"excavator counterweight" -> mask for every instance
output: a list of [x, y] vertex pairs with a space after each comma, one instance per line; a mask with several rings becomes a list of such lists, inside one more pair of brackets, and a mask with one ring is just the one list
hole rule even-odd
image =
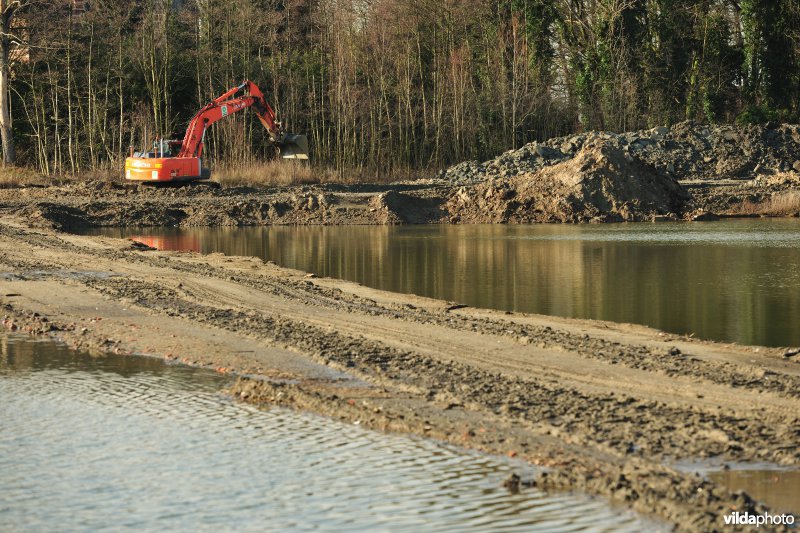
[[249, 108], [253, 109], [263, 126], [267, 129], [270, 140], [278, 148], [282, 158], [291, 159], [308, 159], [308, 141], [304, 135], [287, 133], [261, 91], [253, 82], [248, 80], [238, 86], [232, 88], [203, 107], [190, 121], [183, 139], [179, 140], [156, 139], [152, 151], [134, 152], [125, 161], [125, 178], [132, 181], [149, 182], [171, 182], [203, 180], [210, 178], [211, 172], [202, 165], [202, 157], [205, 132], [211, 124], [234, 113]]

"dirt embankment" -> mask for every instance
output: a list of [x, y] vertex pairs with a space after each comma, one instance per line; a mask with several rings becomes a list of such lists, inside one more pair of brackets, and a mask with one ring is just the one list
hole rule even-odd
[[68, 228], [102, 226], [223, 226], [388, 224], [440, 222], [447, 218], [441, 207], [447, 194], [446, 188], [425, 183], [396, 184], [389, 186], [355, 185], [308, 185], [283, 187], [214, 189], [203, 185], [183, 187], [155, 187], [99, 182], [87, 182], [57, 187], [10, 189], [0, 189], [0, 212], [20, 214], [30, 220], [61, 229]]
[[609, 143], [598, 138], [587, 143], [572, 157], [530, 173], [513, 173], [510, 178], [486, 180], [470, 188], [463, 187], [448, 201], [448, 211], [461, 222], [523, 223], [536, 222], [594, 222], [650, 220], [657, 216], [669, 216], [676, 218], [683, 210], [690, 197], [677, 181]]
[[550, 470], [533, 481], [542, 488], [579, 489], [608, 496], [635, 509], [660, 516], [689, 531], [722, 528], [722, 516], [732, 510], [762, 512], [766, 509], [743, 493], [733, 494], [709, 481], [671, 469], [672, 460], [714, 457], [734, 461], [766, 461], [788, 465], [800, 465], [800, 366], [796, 352], [704, 342], [636, 326], [479, 310], [414, 296], [386, 293], [343, 281], [313, 278], [254, 258], [142, 250], [129, 241], [61, 234], [49, 229], [32, 229], [25, 220], [0, 218], [0, 314], [7, 329], [50, 335], [94, 352], [142, 353], [246, 376], [230, 391], [243, 401], [300, 407], [378, 429], [415, 433], [494, 453], [517, 455]]
[[482, 223], [627, 221], [669, 219], [691, 219], [709, 212], [721, 215], [768, 215], [791, 216], [800, 214], [800, 126], [786, 125], [742, 128], [682, 123], [672, 127], [620, 134], [593, 132], [526, 145], [485, 162], [466, 162], [450, 168], [434, 179], [384, 185], [309, 185], [284, 187], [211, 189], [207, 187], [157, 188], [93, 182], [57, 187], [0, 189], [0, 212], [17, 213], [55, 227], [130, 225], [145, 226], [227, 226], [287, 224], [335, 224]]
[[628, 133], [591, 132], [529, 144], [485, 162], [470, 161], [453, 166], [438, 177], [441, 182], [462, 186], [448, 201], [448, 211], [458, 220], [464, 222], [560, 222], [643, 220], [659, 218], [693, 218], [705, 212], [734, 215], [760, 214], [793, 215], [800, 213], [800, 125], [772, 125], [743, 127], [702, 125], [686, 122], [674, 126]]

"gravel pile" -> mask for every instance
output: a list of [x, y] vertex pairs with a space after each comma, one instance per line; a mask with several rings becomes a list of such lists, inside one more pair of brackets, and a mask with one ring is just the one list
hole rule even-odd
[[452, 166], [438, 176], [438, 180], [453, 185], [471, 185], [491, 179], [505, 178], [532, 172], [569, 160], [581, 151], [587, 144], [601, 142], [679, 180], [751, 179], [755, 177], [794, 170], [800, 172], [800, 126], [771, 124], [741, 127], [728, 125], [704, 125], [684, 121], [669, 128], [663, 127], [619, 134], [608, 132], [590, 132], [551, 139], [542, 143], [532, 142], [518, 149], [505, 152], [496, 158], [485, 162], [469, 161]]

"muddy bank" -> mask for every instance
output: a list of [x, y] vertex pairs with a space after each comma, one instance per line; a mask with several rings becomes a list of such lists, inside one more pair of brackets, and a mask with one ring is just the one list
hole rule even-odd
[[106, 182], [86, 182], [67, 186], [0, 190], [0, 212], [19, 214], [30, 220], [52, 227], [63, 228], [94, 226], [243, 226], [276, 225], [334, 225], [387, 224], [441, 222], [448, 219], [442, 207], [447, 194], [446, 188], [425, 183], [395, 184], [391, 186], [351, 185], [309, 185], [285, 187], [213, 189], [202, 185], [176, 188], [142, 187]]
[[[800, 174], [787, 173], [764, 179], [714, 184], [707, 182], [681, 183], [662, 178], [650, 171], [636, 172], [637, 165], [624, 164], [611, 170], [602, 163], [596, 164], [603, 151], [541, 171], [533, 180], [529, 174], [501, 180], [491, 180], [472, 186], [449, 187], [435, 182], [366, 186], [310, 185], [277, 188], [212, 190], [204, 187], [170, 189], [134, 188], [112, 183], [89, 183], [59, 187], [10, 189], [0, 190], [0, 213], [20, 215], [41, 226], [62, 229], [103, 226], [252, 226], [279, 225], [358, 225], [471, 223], [603, 222], [706, 219], [718, 216], [798, 216], [800, 212]], [[563, 169], [579, 165], [586, 161], [589, 169], [578, 174], [565, 173]], [[616, 173], [620, 168], [626, 177], [638, 176], [642, 180], [620, 180]]]
[[620, 134], [593, 132], [526, 145], [485, 162], [467, 162], [456, 165], [433, 179], [383, 185], [306, 185], [285, 187], [212, 189], [204, 186], [173, 188], [140, 187], [108, 182], [88, 182], [54, 187], [0, 189], [0, 213], [15, 213], [50, 227], [109, 226], [228, 226], [256, 225], [575, 222], [602, 222], [713, 218], [717, 216], [800, 215], [800, 127], [791, 125], [738, 128], [731, 126], [707, 126], [684, 123], [672, 127]]
[[544, 488], [584, 489], [667, 519], [686, 530], [722, 528], [722, 516], [731, 510], [762, 512], [765, 508], [744, 494], [732, 494], [720, 486], [668, 467], [674, 460], [710, 457], [733, 461], [765, 461], [795, 466], [800, 464], [800, 395], [800, 365], [794, 350], [745, 347], [699, 341], [637, 326], [479, 310], [414, 296], [388, 293], [341, 281], [315, 278], [253, 258], [142, 250], [129, 241], [69, 235], [31, 227], [25, 219], [0, 218], [0, 314], [7, 329], [52, 336], [95, 353], [141, 353], [242, 375], [231, 393], [245, 401], [298, 407], [378, 429], [425, 435], [479, 450], [519, 456], [551, 470], [533, 481]]

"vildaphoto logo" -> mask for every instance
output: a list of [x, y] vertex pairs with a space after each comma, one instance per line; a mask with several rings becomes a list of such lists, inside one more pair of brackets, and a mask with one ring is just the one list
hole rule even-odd
[[752, 525], [759, 527], [763, 525], [793, 525], [795, 522], [795, 516], [791, 514], [771, 514], [767, 512], [760, 514], [752, 514], [748, 512], [733, 512], [723, 517], [726, 525]]

